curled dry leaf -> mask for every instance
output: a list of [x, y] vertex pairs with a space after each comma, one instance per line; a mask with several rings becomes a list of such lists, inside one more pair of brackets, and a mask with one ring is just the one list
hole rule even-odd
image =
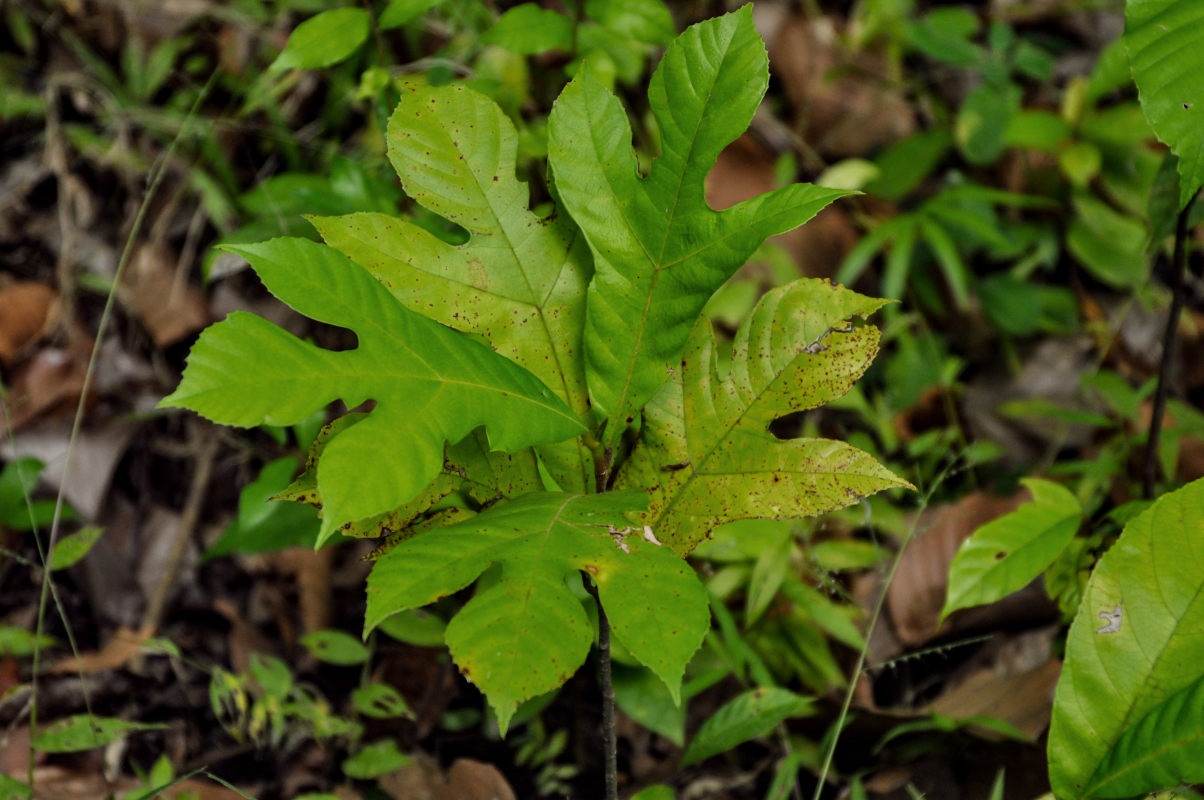
[[58, 312], [57, 294], [50, 286], [36, 282], [17, 282], [0, 289], [0, 364], [7, 365], [44, 331], [57, 322]]
[[10, 394], [0, 411], [0, 423], [11, 425], [14, 431], [19, 430], [37, 418], [61, 414], [68, 416], [73, 413], [82, 391], [92, 344], [91, 339], [77, 338], [64, 348], [44, 348], [20, 365], [13, 375]]

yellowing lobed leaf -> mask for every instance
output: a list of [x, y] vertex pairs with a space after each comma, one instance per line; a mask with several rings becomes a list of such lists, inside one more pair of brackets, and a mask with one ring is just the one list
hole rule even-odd
[[1151, 791], [1204, 781], [1204, 539], [1204, 479], [1162, 497], [1127, 525], [1115, 545], [1098, 561], [1068, 635], [1065, 662], [1055, 696], [1048, 747], [1051, 786], [1057, 799], [1139, 797]]
[[[454, 329], [486, 336], [495, 350], [531, 371], [584, 419], [590, 419], [581, 350], [581, 335], [585, 314], [585, 288], [591, 273], [589, 253], [580, 234], [567, 218], [540, 219], [529, 210], [529, 190], [514, 177], [517, 140], [514, 126], [492, 100], [465, 87], [408, 88], [389, 123], [388, 153], [406, 192], [427, 209], [467, 229], [470, 239], [461, 246], [450, 245], [409, 221], [377, 212], [311, 219], [325, 241], [370, 271], [405, 305]], [[582, 491], [592, 487], [593, 469], [589, 454], [579, 441], [539, 448], [550, 472], [565, 490]]]
[[648, 490], [652, 499], [645, 519], [664, 543], [685, 554], [725, 522], [748, 518], [799, 518], [828, 512], [890, 487], [911, 487], [861, 450], [837, 441], [822, 439], [779, 440], [768, 431], [771, 421], [788, 414], [817, 407], [844, 394], [869, 365], [878, 350], [878, 330], [855, 322], [882, 307], [887, 301], [868, 298], [826, 281], [803, 279], [767, 293], [738, 332], [733, 346], [730, 375], [721, 376], [716, 365], [714, 334], [708, 321], [699, 321], [672, 378], [646, 409], [642, 436], [616, 483]]
[[657, 393], [681, 353], [691, 329], [708, 299], [748, 258], [766, 237], [796, 228], [845, 192], [803, 184], [790, 185], [717, 213], [704, 199], [704, 180], [722, 149], [745, 131], [768, 85], [766, 48], [754, 28], [750, 5], [736, 12], [692, 26], [669, 46], [649, 85], [649, 102], [660, 132], [661, 152], [646, 178], [639, 177], [627, 116], [618, 98], [590, 76], [588, 66], [563, 90], [549, 117], [549, 162], [562, 200], [590, 244], [596, 272], [588, 290], [585, 350], [589, 390], [595, 406], [606, 415], [605, 444], [613, 444], [641, 407]]
[[595, 581], [614, 635], [634, 657], [655, 671], [678, 702], [685, 665], [701, 643], [709, 626], [708, 599], [693, 570], [670, 549], [656, 544], [639, 528], [629, 528], [628, 514], [643, 507], [645, 499], [640, 492], [622, 491], [597, 495], [535, 494], [500, 503], [467, 521], [407, 540], [380, 558], [369, 577], [366, 630], [372, 629], [393, 613], [425, 605], [466, 587], [494, 562], [503, 565], [499, 580], [476, 595], [449, 623], [445, 637], [457, 666], [488, 696], [504, 732], [518, 703], [560, 686], [583, 662], [595, 637], [587, 615], [564, 581], [571, 571], [584, 571]]
[[486, 425], [491, 447], [511, 452], [536, 442], [558, 441], [584, 431], [577, 417], [532, 374], [483, 346], [404, 307], [373, 277], [333, 249], [306, 240], [284, 238], [260, 244], [229, 247], [247, 259], [271, 292], [303, 315], [355, 331], [360, 341], [356, 350], [329, 352], [299, 339], [260, 317], [238, 311], [204, 331], [191, 352], [181, 385], [160, 405], [192, 409], [219, 423], [245, 427], [263, 424], [292, 425], [339, 398], [352, 408], [371, 398], [378, 404], [369, 415], [329, 441], [318, 466], [318, 487], [324, 513], [319, 543], [344, 524], [395, 509], [418, 494], [442, 469], [444, 442], [457, 442], [478, 426]]

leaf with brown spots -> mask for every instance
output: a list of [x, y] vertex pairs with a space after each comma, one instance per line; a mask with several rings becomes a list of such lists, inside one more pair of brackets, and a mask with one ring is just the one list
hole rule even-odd
[[646, 539], [643, 527], [630, 527], [629, 515], [645, 506], [642, 492], [620, 491], [598, 495], [534, 494], [503, 502], [466, 521], [404, 541], [377, 561], [368, 581], [367, 631], [392, 614], [427, 604], [466, 587], [494, 562], [502, 565], [500, 578], [475, 596], [449, 623], [445, 637], [457, 666], [490, 698], [503, 732], [518, 703], [561, 686], [583, 662], [595, 637], [588, 616], [565, 580], [573, 571], [586, 571], [596, 583], [614, 635], [634, 657], [656, 672], [678, 700], [683, 670], [710, 626], [706, 593], [691, 568], [670, 550]]
[[878, 353], [878, 329], [858, 322], [889, 301], [865, 297], [822, 280], [802, 279], [767, 293], [735, 337], [729, 375], [721, 375], [716, 360], [714, 334], [705, 318], [695, 326], [684, 356], [670, 381], [646, 408], [642, 438], [619, 476], [618, 485], [648, 490], [652, 499], [645, 519], [663, 543], [687, 554], [717, 526], [740, 518], [803, 518], [852, 504], [862, 497], [892, 487], [911, 487], [864, 452], [838, 441], [807, 438], [780, 440], [768, 430], [775, 418], [817, 407], [845, 394]]
[[[530, 192], [515, 176], [517, 136], [513, 125], [493, 100], [462, 86], [428, 87], [409, 86], [388, 125], [388, 153], [406, 192], [425, 208], [463, 227], [470, 236], [463, 245], [451, 245], [406, 219], [376, 212], [310, 219], [326, 242], [371, 271], [403, 304], [457, 330], [486, 336], [495, 350], [531, 371], [582, 419], [590, 419], [580, 345], [585, 313], [585, 288], [592, 270], [588, 248], [567, 216], [540, 218], [529, 210]], [[577, 440], [539, 446], [538, 450], [550, 472], [565, 490], [583, 491], [592, 484], [593, 469], [588, 450]]]

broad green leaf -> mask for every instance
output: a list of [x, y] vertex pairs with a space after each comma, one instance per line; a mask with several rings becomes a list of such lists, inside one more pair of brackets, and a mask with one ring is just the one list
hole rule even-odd
[[716, 362], [714, 334], [708, 321], [700, 321], [670, 382], [647, 407], [641, 439], [618, 477], [618, 484], [648, 490], [652, 499], [645, 519], [662, 542], [685, 554], [720, 525], [737, 519], [758, 518], [790, 519], [811, 516], [849, 505], [886, 487], [909, 487], [867, 454], [842, 442], [820, 439], [779, 440], [767, 430], [776, 418], [822, 405], [844, 394], [868, 366], [878, 350], [878, 329], [857, 322], [886, 304], [821, 280], [802, 279], [767, 293], [737, 334], [732, 349], [730, 375], [720, 376]]
[[383, 620], [378, 626], [379, 630], [396, 640], [416, 646], [433, 647], [443, 646], [446, 624], [442, 618], [432, 612], [415, 609], [399, 612]]
[[360, 47], [369, 35], [370, 19], [368, 12], [358, 8], [337, 8], [324, 11], [298, 25], [289, 38], [284, 49], [268, 68], [270, 72], [297, 68], [306, 69], [316, 69], [325, 67], [346, 59]]
[[481, 591], [449, 622], [445, 638], [460, 670], [486, 693], [504, 731], [519, 703], [560, 686], [583, 663], [594, 637], [587, 615], [564, 581], [571, 571], [585, 571], [596, 583], [616, 639], [663, 680], [677, 701], [685, 665], [700, 644], [709, 624], [706, 595], [692, 570], [668, 548], [657, 546], [642, 528], [631, 528], [628, 516], [645, 502], [639, 492], [613, 492], [601, 495], [534, 494], [495, 505], [471, 520], [402, 542], [378, 560], [368, 580], [368, 605], [365, 626], [370, 631], [393, 613], [425, 605], [466, 587], [494, 562], [503, 565], [498, 581]]
[[1114, 287], [1135, 287], [1145, 282], [1149, 273], [1149, 258], [1146, 252], [1147, 230], [1142, 222], [1117, 211], [1101, 200], [1084, 192], [1073, 200], [1075, 213], [1066, 236], [1067, 249], [1094, 277]]
[[50, 570], [55, 571], [67, 568], [74, 565], [84, 558], [105, 530], [98, 526], [86, 526], [77, 531], [63, 537], [56, 543], [50, 559]]
[[996, 160], [1007, 147], [1006, 135], [1011, 117], [1020, 109], [1021, 89], [1011, 83], [1001, 87], [984, 84], [976, 89], [968, 96], [959, 110], [954, 125], [954, 135], [963, 154], [973, 164], [988, 164]]
[[132, 731], [166, 729], [168, 725], [132, 722], [114, 718], [97, 717], [83, 714], [61, 720], [41, 730], [31, 744], [32, 749], [48, 753], [62, 753], [82, 751], [104, 746]]
[[369, 744], [361, 745], [360, 749], [342, 763], [343, 773], [351, 778], [363, 780], [379, 777], [409, 764], [411, 759], [401, 752], [394, 739], [385, 739]]
[[796, 183], [717, 213], [704, 199], [704, 182], [720, 151], [745, 130], [766, 89], [768, 78], [766, 51], [753, 25], [750, 5], [736, 12], [692, 26], [671, 44], [652, 78], [648, 95], [660, 134], [661, 150], [646, 178], [640, 179], [626, 112], [616, 96], [590, 76], [588, 66], [563, 90], [549, 117], [549, 162], [563, 203], [583, 231], [593, 253], [596, 272], [588, 291], [585, 350], [590, 395], [596, 408], [608, 418], [603, 444], [612, 445], [668, 378], [706, 301], [748, 258], [766, 237], [796, 228], [845, 192]]
[[32, 798], [32, 790], [25, 784], [0, 772], [0, 797], [4, 797], [8, 800], [14, 800], [18, 798]]
[[573, 43], [573, 22], [561, 13], [542, 8], [534, 2], [527, 2], [507, 10], [490, 29], [480, 36], [479, 41], [484, 44], [496, 45], [524, 55], [533, 55], [552, 50], [570, 50]]
[[962, 543], [951, 565], [946, 600], [941, 613], [941, 620], [958, 609], [994, 602], [1026, 586], [1052, 563], [1075, 535], [1082, 521], [1083, 509], [1075, 495], [1058, 484], [1035, 478], [1021, 480], [1033, 495], [1033, 501], [980, 527]]
[[[313, 546], [316, 542], [319, 526], [318, 516], [313, 509], [292, 502], [268, 502], [289, 485], [297, 466], [297, 458], [286, 456], [266, 464], [253, 482], [240, 492], [238, 517], [226, 529], [218, 540], [202, 555], [202, 561], [234, 553], [254, 553], [269, 552], [293, 546]], [[316, 482], [313, 491], [316, 497]]]
[[1057, 798], [1128, 797], [1179, 784], [1204, 782], [1200, 731], [1204, 730], [1204, 636], [1204, 548], [1199, 531], [1204, 530], [1204, 479], [1162, 497], [1127, 525], [1119, 538], [1096, 565], [1068, 635], [1065, 662], [1055, 697], [1048, 745], [1051, 784]]
[[[517, 136], [513, 125], [491, 99], [464, 87], [410, 87], [390, 120], [387, 137], [389, 156], [407, 193], [428, 210], [467, 229], [469, 240], [455, 247], [408, 221], [383, 214], [361, 214], [312, 220], [326, 242], [369, 270], [403, 304], [457, 330], [485, 336], [496, 351], [529, 370], [584, 420], [590, 417], [581, 351], [581, 334], [585, 313], [584, 291], [591, 272], [588, 248], [568, 218], [540, 219], [529, 210], [529, 189], [515, 178]], [[571, 492], [592, 488], [593, 466], [585, 447], [577, 440], [538, 450], [561, 487]]]
[[440, 473], [445, 441], [458, 441], [479, 425], [487, 426], [491, 447], [512, 452], [533, 443], [563, 440], [583, 431], [577, 417], [532, 374], [485, 347], [402, 306], [377, 280], [333, 249], [303, 239], [277, 239], [262, 244], [230, 247], [248, 260], [271, 292], [296, 310], [319, 321], [352, 329], [359, 337], [357, 349], [334, 353], [304, 342], [262, 318], [238, 311], [204, 331], [192, 350], [181, 384], [161, 406], [190, 408], [219, 423], [248, 427], [260, 424], [292, 425], [338, 398], [352, 408], [371, 398], [378, 402], [373, 412], [328, 443], [318, 467], [318, 490], [324, 507], [320, 543], [342, 525], [396, 508], [414, 497]]
[[743, 693], [723, 706], [703, 724], [690, 743], [682, 757], [682, 766], [686, 766], [731, 749], [742, 743], [767, 734], [779, 723], [789, 718], [806, 716], [812, 713], [813, 700], [778, 687], [762, 687]]
[[1124, 38], [1143, 111], [1159, 140], [1165, 143], [1179, 158], [1180, 190], [1179, 207], [1183, 208], [1204, 182], [1204, 5], [1196, 0], [1129, 0], [1126, 4], [1126, 30]]
[[320, 661], [343, 666], [351, 666], [361, 664], [368, 660], [370, 654], [367, 648], [356, 638], [342, 631], [334, 630], [319, 630], [301, 637], [300, 641], [312, 655]]

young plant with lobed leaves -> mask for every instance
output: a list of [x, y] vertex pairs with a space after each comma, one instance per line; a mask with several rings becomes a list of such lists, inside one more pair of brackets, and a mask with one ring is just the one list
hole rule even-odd
[[284, 495], [322, 508], [321, 542], [333, 535], [390, 536], [369, 577], [366, 632], [397, 612], [431, 603], [488, 576], [446, 629], [446, 640], [461, 671], [485, 692], [504, 731], [519, 703], [560, 686], [584, 661], [595, 639], [587, 595], [572, 588], [585, 575], [616, 638], [679, 697], [683, 670], [709, 628], [708, 596], [682, 557], [719, 525], [747, 517], [791, 518], [823, 513], [883, 489], [908, 485], [864, 453], [838, 441], [776, 438], [767, 428], [778, 417], [818, 406], [846, 392], [876, 355], [879, 332], [861, 321], [884, 304], [821, 281], [801, 279], [767, 294], [738, 333], [729, 370], [719, 369], [711, 324], [699, 316], [707, 300], [767, 237], [801, 225], [843, 192], [796, 184], [719, 212], [704, 201], [704, 179], [720, 151], [744, 131], [768, 85], [767, 57], [747, 8], [691, 27], [669, 47], [651, 82], [648, 98], [660, 132], [661, 154], [641, 177], [626, 113], [617, 97], [592, 78], [587, 64], [557, 100], [549, 121], [549, 158], [558, 210], [542, 218], [529, 210], [529, 189], [515, 178], [516, 130], [494, 102], [464, 87], [408, 87], [388, 126], [388, 152], [407, 195], [470, 234], [465, 244], [449, 244], [404, 218], [374, 212], [312, 219], [326, 244], [287, 238], [228, 248], [246, 258], [272, 293], [304, 315], [355, 331], [360, 346], [344, 353], [321, 350], [256, 317], [238, 313], [206, 330], [194, 347], [180, 388], [163, 402], [233, 425], [293, 424], [338, 398], [351, 407], [374, 399], [374, 409], [336, 419], [316, 440], [305, 472]]

